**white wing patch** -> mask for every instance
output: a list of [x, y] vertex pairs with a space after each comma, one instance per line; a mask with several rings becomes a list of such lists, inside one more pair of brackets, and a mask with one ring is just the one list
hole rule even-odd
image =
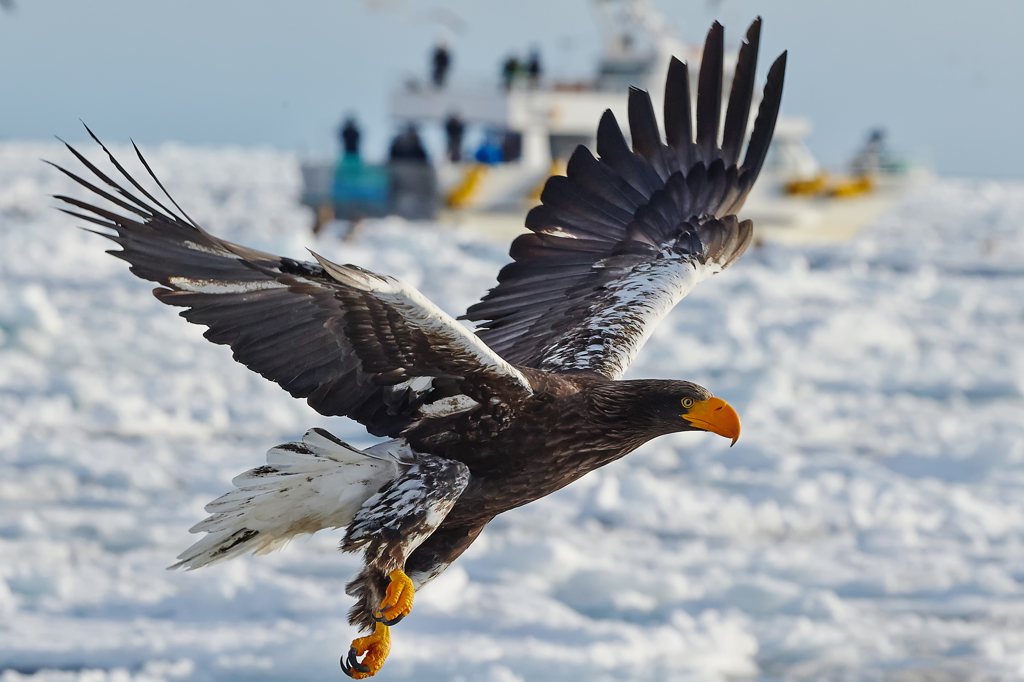
[[665, 257], [637, 265], [628, 276], [610, 283], [581, 327], [570, 330], [544, 352], [543, 368], [557, 371], [589, 369], [615, 380], [619, 380], [662, 318], [699, 283], [722, 269], [717, 263], [704, 265], [694, 256], [680, 256], [669, 253]]
[[480, 405], [477, 401], [465, 395], [458, 395], [440, 399], [432, 403], [421, 406], [418, 413], [425, 418], [436, 418], [443, 417], [467, 411]]
[[208, 247], [189, 240], [186, 240], [182, 242], [184, 246], [192, 250], [206, 253], [217, 256], [237, 259], [241, 259], [239, 256], [225, 249], [217, 249]]
[[395, 391], [407, 388], [416, 393], [422, 393], [427, 391], [432, 387], [433, 377], [414, 377], [394, 386]]
[[198, 293], [211, 294], [222, 294], [245, 293], [261, 290], [289, 288], [285, 285], [275, 280], [228, 281], [192, 279], [183, 277], [169, 277], [169, 283], [180, 290]]

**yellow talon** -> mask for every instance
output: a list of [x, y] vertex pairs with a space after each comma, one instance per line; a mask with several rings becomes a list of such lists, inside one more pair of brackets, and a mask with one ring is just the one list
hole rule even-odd
[[[401, 570], [395, 570], [389, 575], [390, 581], [378, 611], [379, 615], [374, 616], [376, 622], [373, 634], [353, 640], [347, 657], [343, 657], [341, 663], [342, 670], [352, 679], [365, 679], [373, 676], [380, 670], [390, 651], [391, 643], [389, 625], [396, 623], [410, 613], [414, 595], [414, 587], [410, 578]], [[362, 663], [357, 659], [365, 653]]]
[[[390, 651], [391, 641], [389, 627], [381, 623], [377, 623], [373, 633], [367, 636], [353, 640], [347, 661], [342, 659], [342, 670], [353, 679], [365, 679], [373, 676], [380, 670]], [[356, 658], [366, 653], [365, 657], [360, 664]]]
[[389, 576], [391, 582], [387, 588], [386, 594], [379, 607], [380, 617], [389, 624], [393, 624], [410, 613], [414, 597], [414, 587], [410, 578], [401, 570], [395, 570]]

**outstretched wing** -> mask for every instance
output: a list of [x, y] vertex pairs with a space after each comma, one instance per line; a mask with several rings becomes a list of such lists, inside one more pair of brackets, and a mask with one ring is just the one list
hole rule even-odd
[[667, 77], [664, 112], [666, 143], [662, 143], [650, 98], [645, 91], [630, 89], [628, 109], [633, 148], [631, 152], [610, 110], [603, 115], [597, 134], [598, 161], [581, 145], [570, 158], [566, 175], [549, 178], [538, 206], [528, 214], [525, 226], [533, 232], [515, 239], [510, 252], [514, 262], [501, 269], [496, 287], [467, 311], [466, 318], [480, 322], [478, 335], [505, 359], [517, 365], [557, 371], [589, 370], [619, 379], [661, 318], [700, 281], [724, 269], [742, 254], [752, 238], [752, 224], [735, 218], [763, 165], [779, 111], [787, 55], [783, 53], [771, 67], [757, 117], [743, 161], [739, 161], [751, 107], [761, 19], [751, 25], [739, 54], [721, 138], [719, 134], [722, 95], [723, 29], [716, 21], [705, 44], [698, 83], [695, 138], [692, 132], [688, 67], [673, 58]]
[[375, 435], [394, 436], [421, 416], [420, 409], [462, 394], [479, 401], [498, 391], [513, 399], [530, 393], [529, 381], [467, 329], [409, 285], [350, 265], [337, 265], [317, 256], [318, 263], [302, 262], [248, 249], [211, 236], [183, 213], [181, 218], [163, 205], [129, 175], [104, 146], [113, 165], [148, 202], [124, 189], [69, 146], [72, 153], [101, 181], [113, 189], [111, 193], [60, 167], [61, 171], [121, 210], [108, 210], [68, 196], [55, 197], [79, 210], [63, 211], [114, 231], [100, 233], [123, 247], [110, 253], [130, 263], [135, 276], [161, 284], [153, 293], [163, 303], [187, 308], [180, 314], [190, 322], [207, 326], [206, 339], [231, 346], [236, 360], [278, 384], [322, 414], [355, 418]]

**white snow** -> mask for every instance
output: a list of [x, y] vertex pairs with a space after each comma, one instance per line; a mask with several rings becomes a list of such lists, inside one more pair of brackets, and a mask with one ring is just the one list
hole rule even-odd
[[[381, 680], [872, 680], [1021, 679], [1024, 668], [1024, 184], [942, 180], [910, 197], [856, 242], [832, 247], [753, 250], [724, 273], [702, 284], [665, 319], [626, 377], [684, 378], [698, 382], [736, 406], [744, 432], [735, 448], [712, 434], [667, 436], [550, 497], [497, 518], [465, 555], [417, 597], [412, 615], [399, 626]], [[45, 195], [79, 191], [38, 159], [75, 162], [59, 145], [0, 142], [0, 671], [0, 681], [341, 680], [338, 659], [355, 633], [347, 624], [344, 584], [356, 571], [357, 558], [336, 552], [341, 532], [320, 533], [269, 557], [245, 557], [190, 573], [163, 570], [193, 539], [186, 530], [204, 517], [202, 505], [231, 489], [231, 477], [263, 463], [266, 450], [321, 425], [359, 448], [374, 442], [356, 423], [322, 417], [248, 370], [153, 298], [100, 238], [76, 229]], [[367, 227], [354, 245], [308, 234], [309, 215], [297, 206], [295, 158], [268, 151], [194, 149], [170, 145], [151, 150], [149, 162], [190, 215], [215, 234], [263, 250], [304, 258], [307, 245], [330, 259], [401, 277], [454, 315], [491, 287], [508, 246], [477, 234], [392, 222]]]

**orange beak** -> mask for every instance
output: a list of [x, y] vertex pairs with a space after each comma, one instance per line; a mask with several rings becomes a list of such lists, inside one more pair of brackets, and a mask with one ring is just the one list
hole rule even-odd
[[725, 401], [715, 396], [707, 400], [694, 403], [687, 413], [681, 417], [699, 429], [711, 432], [731, 439], [734, 446], [740, 434], [740, 422], [736, 411]]

